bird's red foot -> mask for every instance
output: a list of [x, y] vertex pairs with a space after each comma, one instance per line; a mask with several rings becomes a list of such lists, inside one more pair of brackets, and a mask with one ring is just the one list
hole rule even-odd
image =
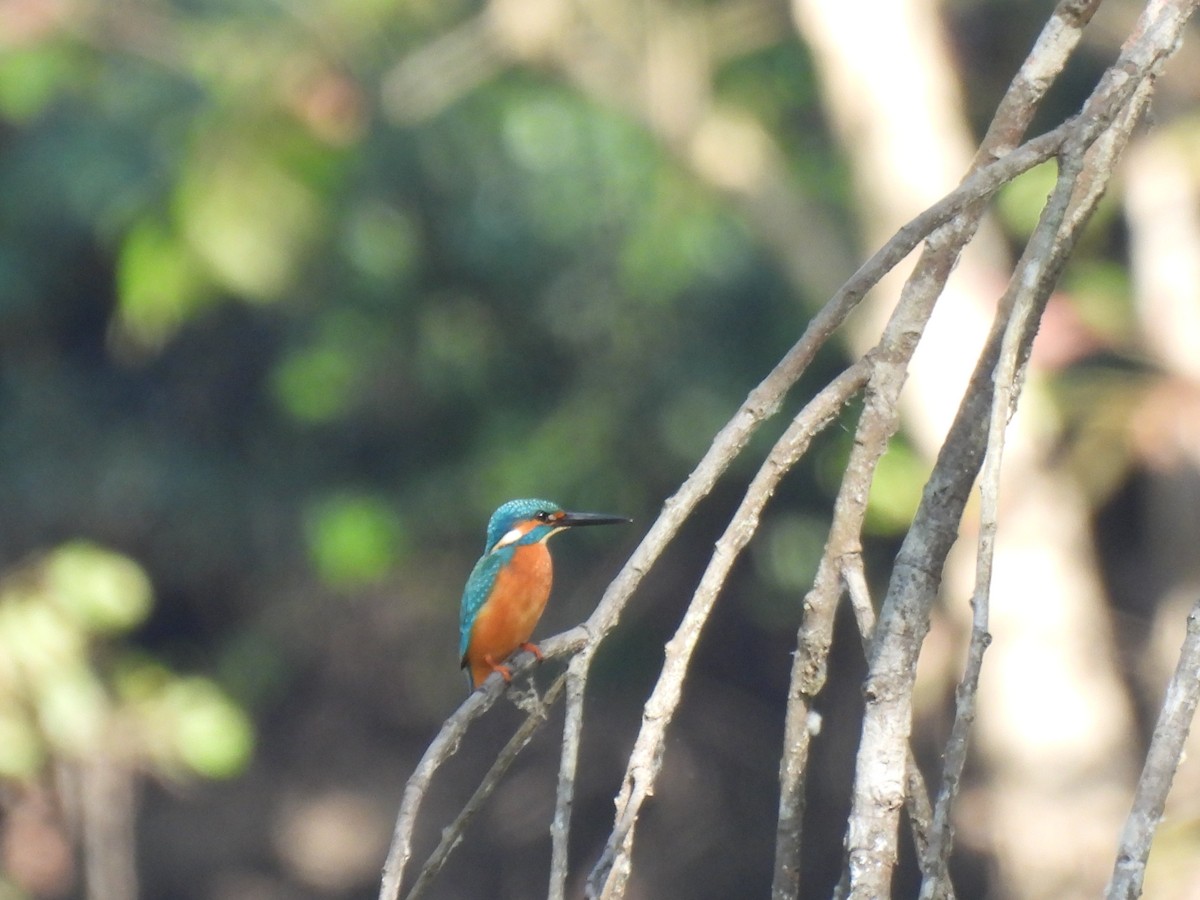
[[496, 662], [490, 655], [485, 655], [483, 658], [484, 663], [493, 671], [499, 673], [507, 685], [512, 682], [512, 673], [509, 667]]
[[539, 663], [544, 661], [544, 657], [539, 647], [535, 644], [528, 642], [524, 642], [519, 645], [519, 649], [527, 651], [533, 654]]

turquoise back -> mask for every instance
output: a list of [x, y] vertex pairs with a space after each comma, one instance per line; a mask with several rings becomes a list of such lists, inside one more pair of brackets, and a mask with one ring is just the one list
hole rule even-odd
[[466, 583], [460, 606], [460, 659], [464, 665], [472, 627], [477, 616], [490, 595], [499, 572], [511, 559], [515, 550], [515, 545], [510, 545], [493, 552], [487, 553], [477, 561]]

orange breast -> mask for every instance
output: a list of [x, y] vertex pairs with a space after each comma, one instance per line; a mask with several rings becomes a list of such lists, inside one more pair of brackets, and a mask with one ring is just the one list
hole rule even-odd
[[548, 600], [552, 582], [552, 563], [547, 547], [544, 542], [516, 548], [511, 561], [498, 574], [491, 595], [480, 611], [473, 626], [466, 656], [475, 686], [480, 685], [493, 670], [483, 659], [488, 656], [494, 663], [501, 663], [523, 643], [528, 642]]

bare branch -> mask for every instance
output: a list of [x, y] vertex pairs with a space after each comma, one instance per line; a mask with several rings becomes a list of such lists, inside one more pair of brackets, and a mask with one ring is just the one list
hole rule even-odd
[[[832, 334], [878, 280], [928, 237], [929, 246], [880, 348], [849, 372], [869, 364], [879, 413], [865, 414], [859, 426], [876, 430], [862, 456], [867, 487], [874, 463], [895, 427], [893, 413], [884, 408], [903, 382], [907, 357], [963, 243], [973, 234], [981, 205], [1014, 176], [1059, 153], [1074, 159], [1090, 147], [1122, 110], [1128, 113], [1148, 96], [1150, 78], [1178, 41], [1178, 21], [1172, 34], [1170, 19], [1196, 3], [1157, 4], [1158, 19], [1148, 13], [1116, 65], [1079, 117], [1007, 153], [1025, 129], [1017, 110], [1028, 109], [1070, 50], [1073, 34], [1095, 7], [1095, 2], [1061, 2], [1059, 31], [1045, 38], [1049, 63], [1022, 69], [1023, 103], [1013, 102], [1011, 119], [999, 116], [976, 162], [993, 159], [969, 175], [957, 190], [907, 224], [849, 279], [813, 318], [798, 342], [750, 394], [661, 513], [586, 623], [542, 643], [547, 656], [574, 655], [566, 676], [568, 700], [552, 839], [553, 850], [549, 894], [556, 900], [565, 894], [571, 809], [574, 795], [587, 676], [597, 647], [616, 624], [629, 598], [695, 507], [745, 445], [759, 425], [778, 411], [786, 394]], [[868, 717], [876, 703], [885, 653], [897, 628], [913, 639], [912, 660], [927, 626], [927, 599], [936, 588], [940, 570], [986, 442], [981, 425], [991, 407], [991, 371], [1000, 350], [997, 331], [984, 354], [951, 437], [897, 565], [881, 631], [873, 645]], [[697, 636], [732, 561], [747, 542], [774, 483], [787, 467], [768, 460], [752, 485], [741, 510], [725, 534], [693, 602], [697, 614], [685, 618], [646, 713], [625, 780], [612, 839], [592, 878], [592, 888], [606, 881], [605, 896], [621, 896], [638, 812], [656, 777], [662, 743]], [[471, 721], [489, 708], [502, 688], [493, 678], [450, 717], [407, 783], [380, 893], [382, 900], [398, 897], [419, 806], [437, 769], [452, 755]], [[1032, 276], [1031, 296], [1043, 299], [1108, 173], [1104, 166], [1085, 164], [1044, 266]], [[857, 551], [857, 529], [846, 528], [849, 538], [829, 543], [834, 605], [844, 562]], [[1022, 330], [1020, 359], [1023, 365], [1033, 327]], [[519, 674], [530, 668], [532, 657], [522, 656], [514, 668]], [[804, 757], [793, 757], [797, 781], [802, 777]], [[816, 652], [810, 657], [823, 667], [825, 658]], [[853, 866], [856, 839], [849, 841]], [[1139, 102], [1126, 103], [1136, 90]]]
[[568, 663], [566, 711], [554, 818], [551, 827], [552, 848], [548, 900], [563, 900], [569, 868], [569, 840], [571, 813], [574, 799], [576, 772], [582, 730], [584, 693], [587, 658], [578, 654]]
[[[1052, 157], [1072, 132], [1067, 122], [973, 173], [956, 190], [906, 224], [858, 270], [811, 320], [800, 339], [750, 394], [730, 420], [715, 437], [708, 451], [678, 491], [665, 504], [661, 514], [605, 593], [589, 620], [540, 644], [547, 659], [579, 652], [583, 682], [598, 644], [616, 624], [621, 611], [647, 571], [666, 548], [683, 522], [761, 425], [777, 411], [787, 390], [799, 379], [818, 352], [871, 287], [934, 230], [971, 204], [989, 197], [1017, 175]], [[500, 692], [501, 679], [491, 678], [483, 690], [473, 693], [447, 721], [422, 758], [406, 786], [384, 871], [380, 900], [397, 899], [411, 851], [411, 841], [419, 805], [437, 769], [452, 755], [471, 721], [488, 710]], [[566, 745], [560, 765], [560, 789], [574, 780], [561, 774], [577, 766], [578, 742]], [[532, 654], [521, 654], [513, 663], [514, 677], [526, 672], [534, 663]]]
[[[448, 718], [437, 736], [428, 747], [406, 785], [381, 883], [380, 900], [395, 900], [399, 897], [404, 871], [411, 854], [411, 844], [417, 813], [434, 775], [446, 760], [456, 752], [460, 742], [471, 722], [489, 709], [502, 694], [504, 681], [497, 676], [489, 678], [482, 688], [471, 693], [455, 713]], [[578, 650], [587, 636], [582, 629], [576, 628], [542, 642], [539, 647], [547, 660]], [[523, 654], [512, 666], [514, 678], [528, 670], [533, 664], [533, 654]]]
[[[953, 840], [951, 812], [965, 766], [970, 729], [975, 717], [976, 695], [984, 653], [992, 640], [988, 630], [988, 613], [994, 549], [998, 520], [1000, 470], [1007, 424], [1015, 409], [1024, 367], [1021, 335], [1036, 331], [1035, 294], [1022, 291], [1006, 328], [996, 374], [986, 453], [980, 478], [981, 506], [971, 635], [964, 673], [956, 691], [956, 714], [945, 752], [942, 784], [936, 805], [934, 839], [923, 862], [922, 900], [941, 900], [949, 888], [948, 862]], [[1083, 167], [1060, 235], [1077, 233], [1103, 192], [1103, 185], [1142, 107], [1151, 82], [1146, 81], [1140, 96], [1136, 94], [1123, 117], [1100, 138]], [[1083, 177], [1090, 172], [1104, 173], [1100, 180]], [[1057, 251], [1065, 258], [1070, 249]]]
[[[1175, 47], [1193, 4], [1151, 4], [1134, 35], [1089, 100], [1065, 152], [1059, 181], [1014, 277], [967, 394], [925, 490], [916, 519], [898, 555], [871, 657], [866, 690], [867, 702], [848, 839], [852, 898], [886, 896], [896, 858], [896, 813], [901, 797], [905, 746], [911, 724], [911, 690], [919, 649], [929, 625], [929, 612], [940, 581], [942, 565], [956, 534], [958, 521], [983, 454], [991, 402], [991, 380], [999, 350], [1000, 327], [1020, 294], [1032, 292], [1036, 311], [1021, 337], [1019, 356], [1023, 366], [1044, 302], [1107, 182], [1111, 167], [1151, 90], [1154, 77]], [[1095, 142], [1085, 165], [1082, 154]], [[1110, 134], [1096, 141], [1111, 124]]]
[[[928, 243], [904, 287], [900, 301], [879, 343], [880, 357], [889, 363], [873, 375], [868, 407], [864, 412], [835, 507], [834, 522], [811, 590], [804, 600], [805, 615], [794, 660], [780, 769], [781, 788], [772, 897], [776, 900], [789, 900], [798, 896], [800, 883], [799, 863], [804, 802], [804, 780], [810, 735], [807, 723], [812, 701], [824, 685], [844, 559], [860, 551], [860, 538], [868, 491], [877, 463], [898, 423], [898, 399], [917, 340], [963, 249], [975, 234], [984, 211], [981, 199], [964, 207], [935, 233]], [[1047, 87], [1060, 72], [1098, 1], [1062, 0], [1007, 91], [962, 187], [987, 170], [986, 161], [1003, 157], [1024, 134]], [[928, 806], [927, 794], [919, 805]]]
[[[961, 410], [925, 490], [918, 513], [899, 553], [869, 661], [863, 733], [859, 749], [853, 804], [847, 838], [852, 897], [887, 897], [896, 858], [896, 816], [903, 801], [905, 752], [911, 724], [911, 693], [919, 649], [928, 628], [928, 615], [940, 576], [941, 566], [956, 534], [957, 523], [968, 492], [979, 467], [984, 438], [976, 420], [964, 424]], [[1048, 207], [1043, 222], [1056, 230], [1065, 213], [1074, 181], [1062, 180], [1051, 201], [1057, 212]], [[991, 339], [980, 361], [991, 372], [996, 351]], [[970, 443], [960, 448], [956, 439], [967, 424]], [[983, 403], [985, 415], [991, 397]]]
[[[905, 777], [906, 781], [906, 808], [911, 826], [912, 836], [918, 858], [923, 864], [930, 845], [930, 839], [934, 825], [934, 813], [929, 800], [929, 793], [914, 754], [909, 747], [907, 754]], [[844, 559], [842, 575], [864, 646], [864, 652], [868, 652], [874, 632], [876, 621], [874, 607], [870, 597], [861, 554], [855, 554]], [[947, 880], [942, 900], [954, 900], [955, 895], [951, 884]], [[848, 870], [844, 870], [845, 888], [848, 891]]]
[[[799, 379], [824, 344], [864, 296], [886, 274], [934, 230], [972, 203], [988, 198], [1017, 175], [1054, 156], [1070, 133], [1069, 122], [1031, 141], [969, 176], [959, 188], [906, 224], [850, 278], [811, 320], [799, 340], [759, 385], [752, 390], [740, 408], [716, 436], [708, 451], [678, 491], [666, 502], [662, 513], [608, 589], [591, 617], [577, 630], [585, 632], [576, 669], [581, 673], [578, 691], [581, 698], [592, 656], [601, 641], [616, 624], [619, 615], [643, 576], [659, 557], [696, 504], [711, 490], [718, 477], [745, 445], [759, 425], [777, 411], [787, 390]], [[578, 740], [566, 741], [560, 763], [559, 794], [556, 805], [555, 848], [551, 891], [565, 876], [565, 851], [571, 799], [579, 745]], [[582, 710], [568, 699], [567, 728], [582, 728]]]
[[1178, 661], [1157, 720], [1130, 814], [1123, 829], [1113, 875], [1106, 894], [1107, 900], [1133, 900], [1140, 896], [1147, 862], [1155, 832], [1160, 821], [1174, 775], [1182, 759], [1184, 746], [1200, 696], [1200, 599], [1188, 616], [1186, 634]]
[[425, 864], [412, 888], [406, 896], [406, 900], [419, 900], [439, 873], [452, 852], [460, 841], [463, 833], [483, 805], [490, 797], [516, 758], [546, 721], [550, 710], [562, 692], [568, 676], [565, 672], [556, 677], [541, 699], [534, 697], [533, 707], [522, 724], [500, 752], [481, 782], [451, 825], [444, 829], [440, 842]]
[[587, 895], [614, 900], [623, 896], [628, 875], [636, 822], [643, 802], [652, 792], [661, 764], [666, 731], [679, 702], [688, 665], [702, 629], [733, 564], [754, 533], [762, 510], [782, 477], [797, 463], [815, 436], [832, 422], [844, 404], [865, 384], [872, 365], [868, 357], [846, 370], [806, 405], [773, 448], [747, 490], [743, 500], [717, 545], [695, 594], [674, 636], [667, 644], [662, 673], [644, 709], [642, 727], [631, 755], [617, 800], [616, 821], [605, 850], [588, 880]]
[[974, 594], [972, 599], [973, 619], [965, 672], [956, 691], [956, 713], [945, 753], [942, 782], [935, 808], [929, 845], [923, 853], [918, 847], [923, 863], [922, 900], [942, 900], [951, 893], [948, 864], [953, 839], [950, 815], [965, 765], [969, 732], [975, 716], [975, 700], [984, 653], [992, 640], [987, 627], [995, 541], [998, 524], [998, 498], [1005, 434], [1019, 392], [1018, 381], [1022, 364], [1022, 336], [1030, 330], [1036, 311], [1038, 299], [1033, 291], [1022, 291], [1005, 329], [995, 375], [995, 383], [987, 441], [980, 482], [981, 506]]
[[1084, 29], [1100, 4], [1100, 0], [1060, 0], [1001, 100], [976, 157], [976, 165], [986, 159], [1000, 157], [1019, 143], [1050, 85], [1057, 79], [1080, 40]]

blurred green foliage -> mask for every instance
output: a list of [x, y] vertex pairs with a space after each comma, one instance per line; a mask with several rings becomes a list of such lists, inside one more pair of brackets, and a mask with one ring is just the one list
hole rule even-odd
[[[819, 297], [797, 297], [742, 216], [633, 119], [540, 72], [505, 70], [431, 117], [402, 125], [392, 122], [378, 92], [398, 58], [470, 11], [464, 4], [349, 2], [307, 5], [192, 0], [158, 5], [101, 6], [69, 30], [52, 16], [0, 37], [0, 321], [0, 562], [10, 567], [79, 533], [140, 561], [162, 600], [124, 588], [73, 637], [83, 674], [58, 703], [105, 717], [129, 705], [191, 734], [175, 764], [217, 775], [237, 770], [249, 745], [215, 687], [168, 676], [170, 669], [207, 670], [257, 715], [295, 681], [327, 628], [325, 598], [388, 592], [444, 635], [451, 688], [457, 597], [491, 509], [514, 495], [550, 496], [572, 505], [628, 513], [647, 523], [750, 388], [796, 338]], [[717, 74], [716, 91], [777, 129], [799, 181], [832, 210], [849, 195], [846, 175], [821, 124], [810, 62], [797, 44], [769, 45], [731, 59]], [[812, 529], [780, 525], [766, 559], [765, 629], [791, 628], [785, 611], [810, 565]], [[826, 500], [804, 471], [780, 491], [794, 510], [780, 522], [808, 523]], [[45, 736], [7, 742], [15, 759], [46, 753]], [[380, 633], [380, 654], [424, 635]], [[841, 361], [831, 352], [810, 376], [818, 384]], [[94, 672], [90, 647], [111, 647]]]
[[398, 517], [392, 509], [375, 497], [367, 495], [339, 495], [316, 502], [308, 515], [309, 551], [319, 573], [326, 582], [335, 586], [352, 586], [380, 580], [395, 563], [403, 548], [403, 535]]
[[152, 602], [151, 583], [142, 568], [128, 558], [83, 541], [66, 544], [9, 574], [0, 585], [0, 777], [28, 780], [37, 779], [52, 760], [85, 760], [97, 755], [121, 760], [127, 767], [169, 777], [228, 777], [238, 774], [248, 762], [253, 743], [253, 729], [244, 712], [207, 677], [181, 677], [127, 644], [127, 635], [149, 615]]

